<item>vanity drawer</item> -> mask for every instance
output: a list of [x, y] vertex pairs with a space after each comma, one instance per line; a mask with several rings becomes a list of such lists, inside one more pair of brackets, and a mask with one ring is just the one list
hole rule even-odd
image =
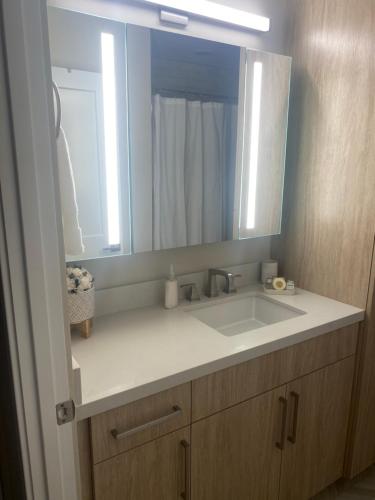
[[91, 418], [91, 433], [93, 462], [97, 463], [123, 452], [190, 424], [191, 420], [191, 382], [174, 388], [95, 416]]
[[198, 379], [192, 382], [192, 420], [196, 421], [262, 393], [352, 355], [356, 352], [358, 329], [358, 324], [348, 326], [278, 351], [268, 354]]

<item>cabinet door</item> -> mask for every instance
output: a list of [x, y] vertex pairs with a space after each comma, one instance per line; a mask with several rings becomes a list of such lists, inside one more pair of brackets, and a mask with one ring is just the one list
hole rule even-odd
[[95, 500], [173, 500], [184, 498], [188, 498], [190, 482], [189, 472], [190, 468], [190, 428], [184, 428], [149, 443], [97, 464], [94, 468]]
[[281, 440], [283, 415], [286, 416], [285, 386], [233, 407], [193, 424], [192, 429], [192, 467], [191, 476], [192, 500], [247, 500], [251, 499], [274, 500], [278, 498], [279, 478], [282, 453], [277, 443]]
[[288, 407], [289, 405], [286, 446], [283, 454], [280, 499], [285, 500], [304, 500], [311, 497], [338, 479], [342, 477], [348, 425], [354, 368], [354, 356], [289, 383], [287, 387]]

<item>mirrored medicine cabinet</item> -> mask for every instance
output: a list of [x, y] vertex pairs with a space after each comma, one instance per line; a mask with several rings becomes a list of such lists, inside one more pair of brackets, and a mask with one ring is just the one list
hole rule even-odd
[[167, 249], [276, 234], [280, 232], [284, 173], [291, 61], [289, 57], [169, 32], [132, 25], [49, 6], [48, 15], [52, 72], [55, 89], [56, 132], [66, 259], [76, 260]]

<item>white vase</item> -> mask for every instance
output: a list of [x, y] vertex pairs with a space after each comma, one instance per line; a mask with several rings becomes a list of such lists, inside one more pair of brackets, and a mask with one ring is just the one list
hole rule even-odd
[[70, 324], [77, 324], [94, 317], [95, 307], [95, 289], [94, 287], [86, 291], [77, 291], [77, 293], [68, 293], [68, 312], [69, 316]]

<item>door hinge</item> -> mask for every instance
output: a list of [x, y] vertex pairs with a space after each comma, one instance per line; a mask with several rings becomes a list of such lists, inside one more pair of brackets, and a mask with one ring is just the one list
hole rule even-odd
[[62, 425], [73, 421], [75, 417], [75, 405], [73, 400], [70, 400], [56, 404], [56, 415], [57, 423], [58, 425]]

